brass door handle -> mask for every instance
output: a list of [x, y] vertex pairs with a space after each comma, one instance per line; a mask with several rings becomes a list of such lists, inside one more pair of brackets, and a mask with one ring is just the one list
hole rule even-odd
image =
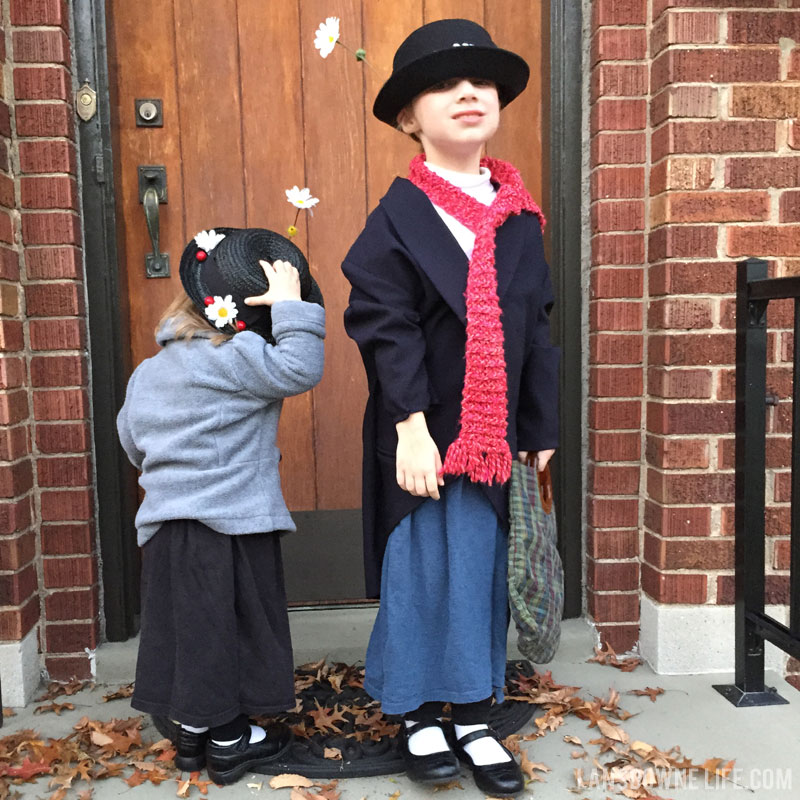
[[148, 232], [153, 252], [145, 255], [146, 277], [151, 278], [170, 277], [169, 254], [160, 252], [160, 226], [159, 205], [166, 202], [166, 172], [164, 167], [154, 166], [139, 166], [139, 184], [140, 202], [142, 203]]

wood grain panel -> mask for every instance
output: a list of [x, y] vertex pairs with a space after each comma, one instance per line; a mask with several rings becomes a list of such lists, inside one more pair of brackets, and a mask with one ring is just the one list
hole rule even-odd
[[[130, 339], [133, 366], [157, 351], [153, 330], [162, 311], [179, 290], [178, 264], [184, 241], [181, 162], [173, 24], [172, 0], [144, 0], [132, 4], [122, 0], [109, 0], [109, 15], [113, 21], [109, 31], [109, 56], [115, 81], [112, 87], [112, 124], [117, 135], [118, 148], [115, 172], [117, 208], [120, 242], [121, 273], [126, 275], [131, 324]], [[138, 165], [164, 164], [167, 172], [168, 203], [160, 206], [160, 249], [170, 253], [172, 278], [168, 279], [146, 279], [145, 274], [145, 254], [151, 251], [142, 205], [138, 201]], [[162, 98], [164, 113], [164, 128], [136, 128], [134, 102], [136, 98]]]
[[[296, 211], [286, 200], [285, 190], [294, 185], [305, 186], [302, 76], [299, 49], [300, 36], [299, 1], [271, 4], [269, 14], [264, 13], [263, 0], [238, 0], [238, 32], [241, 71], [242, 127], [244, 162], [245, 214], [247, 226], [269, 228], [284, 234]], [[291, 511], [316, 509], [316, 461], [313, 443], [313, 402], [311, 392], [285, 400], [280, 422], [278, 443], [283, 457], [280, 465], [283, 494]], [[308, 251], [308, 219], [302, 211], [295, 242], [304, 252]]]
[[309, 222], [309, 254], [325, 291], [327, 315], [326, 372], [314, 394], [318, 508], [329, 509], [355, 508], [360, 506], [361, 424], [365, 387], [363, 369], [356, 346], [344, 333], [343, 314], [348, 298], [348, 285], [340, 269], [342, 259], [363, 226], [366, 206], [365, 183], [363, 72], [365, 66], [339, 45], [323, 60], [313, 45], [314, 31], [327, 16], [339, 16], [342, 41], [354, 49], [361, 45], [361, 0], [303, 0], [301, 4], [301, 48], [303, 63], [303, 88], [305, 108], [305, 152], [308, 181], [320, 199], [319, 210]]
[[440, 19], [453, 18], [460, 18], [469, 19], [483, 25], [484, 21], [484, 0], [424, 0], [424, 19], [425, 23]]

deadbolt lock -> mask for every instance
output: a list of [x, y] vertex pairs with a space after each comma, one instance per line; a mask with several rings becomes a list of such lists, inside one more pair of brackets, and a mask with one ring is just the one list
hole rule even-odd
[[151, 99], [135, 99], [136, 123], [137, 127], [163, 127], [162, 102], [160, 99], [149, 98]]

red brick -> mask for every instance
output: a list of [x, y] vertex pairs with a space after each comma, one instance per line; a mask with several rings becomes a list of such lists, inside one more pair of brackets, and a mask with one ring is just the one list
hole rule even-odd
[[610, 433], [589, 431], [589, 445], [590, 457], [596, 461], [620, 462], [625, 461], [638, 461], [640, 457], [641, 438], [639, 433]]
[[587, 595], [589, 613], [594, 620], [605, 622], [639, 620], [639, 599], [638, 592], [634, 594], [599, 594], [589, 591]]
[[19, 357], [0, 357], [0, 389], [16, 388], [21, 386], [25, 383], [26, 372], [25, 363], [23, 359]]
[[646, 135], [642, 133], [624, 133], [620, 132], [608, 133], [602, 132], [591, 138], [591, 163], [593, 167], [606, 164], [639, 164], [644, 162], [646, 157]]
[[588, 559], [586, 572], [588, 588], [593, 591], [628, 591], [639, 590], [639, 564], [634, 562], [620, 563], [606, 563], [598, 562]]
[[652, 295], [714, 294], [735, 292], [736, 264], [730, 261], [682, 263], [676, 262], [657, 264], [650, 268], [648, 289]]
[[41, 30], [29, 31], [14, 31], [12, 36], [14, 60], [19, 63], [61, 64], [70, 65], [70, 47], [68, 38], [63, 30]]
[[22, 608], [0, 611], [0, 640], [7, 641], [21, 641], [39, 620], [40, 610], [39, 596], [33, 596]]
[[719, 29], [718, 14], [711, 12], [687, 12], [671, 11], [661, 17], [652, 28], [651, 39], [651, 53], [653, 58], [666, 47], [673, 44], [715, 44], [719, 38]]
[[648, 240], [649, 255], [651, 262], [667, 259], [715, 257], [717, 253], [718, 228], [714, 226], [706, 226], [670, 225], [661, 227], [651, 233]]
[[61, 524], [55, 525], [49, 524], [41, 526], [41, 545], [43, 555], [91, 555], [95, 548], [95, 538], [94, 531], [91, 525], [83, 524]]
[[85, 648], [96, 649], [98, 642], [97, 622], [88, 623], [69, 623], [47, 624], [45, 634], [46, 647], [49, 653], [62, 653], [83, 652]]
[[92, 492], [86, 488], [78, 490], [49, 490], [41, 492], [41, 516], [43, 521], [87, 521], [91, 519], [93, 514], [93, 505]]
[[751, 225], [731, 227], [728, 231], [727, 254], [732, 257], [757, 255], [762, 256], [800, 256], [800, 225], [789, 225], [781, 227], [767, 226], [755, 226]]
[[[765, 604], [787, 604], [789, 597], [789, 576], [773, 575], [765, 575]], [[719, 575], [717, 579], [717, 604], [733, 604], [735, 596], [735, 580], [734, 575]]]
[[782, 192], [780, 198], [780, 221], [785, 223], [800, 222], [800, 190]]
[[615, 400], [601, 401], [590, 399], [589, 404], [589, 427], [596, 430], [614, 430], [639, 429], [641, 422], [641, 402], [637, 400], [629, 401]]
[[796, 150], [800, 150], [800, 124], [796, 121], [792, 121], [789, 128], [789, 137], [788, 141], [789, 147]]
[[43, 487], [79, 487], [92, 485], [91, 463], [88, 455], [69, 457], [41, 458], [37, 460], [37, 470], [38, 486]]
[[14, 502], [0, 502], [0, 534], [9, 534], [24, 530], [29, 527], [31, 520], [31, 498], [27, 497]]
[[688, 298], [670, 298], [670, 299], [652, 301], [648, 310], [648, 324], [650, 329], [673, 329], [688, 330], [709, 328], [713, 326], [713, 309], [711, 300]]
[[33, 482], [32, 468], [29, 460], [22, 460], [12, 464], [4, 464], [0, 465], [0, 498], [14, 498], [26, 493], [32, 488]]
[[651, 468], [648, 472], [648, 493], [654, 500], [667, 504], [678, 504], [719, 503], [732, 502], [734, 498], [734, 475], [730, 473], [665, 473]]
[[[8, 171], [10, 167], [9, 154], [8, 147], [10, 143], [1, 138], [0, 137], [0, 170]], [[4, 131], [5, 129], [5, 124], [7, 119], [9, 119], [7, 107], [5, 103], [0, 102], [0, 125], [1, 123]]]
[[19, 252], [0, 245], [0, 278], [15, 281], [19, 280]]
[[83, 319], [39, 319], [30, 321], [29, 326], [30, 343], [33, 350], [69, 350], [82, 349], [85, 345], [85, 325]]
[[63, 66], [53, 67], [18, 67], [13, 70], [15, 96], [17, 100], [67, 100], [70, 94], [70, 83], [69, 74]]
[[640, 335], [632, 334], [615, 334], [606, 333], [590, 335], [590, 363], [597, 364], [634, 364], [641, 363], [643, 355], [643, 340]]
[[588, 524], [596, 528], [629, 528], [638, 526], [639, 518], [639, 499], [595, 498], [590, 498], [588, 502]]
[[81, 315], [84, 310], [84, 306], [82, 286], [75, 283], [48, 283], [44, 284], [29, 284], [26, 288], [26, 304], [28, 317], [43, 316], [74, 316]]
[[639, 640], [640, 629], [638, 624], [631, 625], [621, 624], [595, 624], [595, 628], [600, 638], [601, 645], [604, 647], [610, 645], [616, 653], [625, 653], [633, 649]]
[[639, 545], [639, 534], [637, 530], [613, 530], [605, 529], [597, 530], [591, 526], [587, 528], [587, 553], [594, 559], [631, 559], [638, 557]]
[[651, 69], [651, 89], [654, 94], [668, 84], [687, 83], [706, 83], [710, 84], [750, 82], [755, 81], [765, 82], [778, 81], [780, 77], [780, 53], [778, 48], [710, 48], [695, 47], [687, 49], [668, 49], [654, 59]]
[[21, 26], [35, 26], [56, 25], [68, 31], [69, 12], [66, 0], [10, 0], [10, 17], [12, 25]]
[[732, 117], [783, 119], [800, 116], [800, 93], [796, 86], [792, 87], [779, 85], [761, 86], [732, 86], [732, 93], [730, 113]]
[[707, 440], [691, 439], [679, 439], [673, 438], [665, 439], [648, 435], [646, 450], [647, 462], [663, 469], [706, 469], [709, 465], [709, 444]]
[[[791, 488], [792, 486], [791, 473], [788, 473], [779, 473], [775, 475], [774, 496], [774, 501], [778, 503], [791, 502]], [[733, 463], [734, 460], [734, 450], [733, 446], [729, 446], [726, 450], [726, 458]]]
[[597, 0], [592, 5], [592, 27], [634, 25], [644, 25], [647, 21], [647, 0]]
[[735, 359], [735, 335], [731, 333], [716, 334], [691, 333], [683, 334], [651, 335], [649, 339], [648, 357], [651, 364], [669, 366], [689, 366], [733, 363]]
[[632, 265], [644, 263], [645, 255], [645, 240], [643, 234], [614, 233], [616, 234], [599, 234], [592, 237], [591, 245], [592, 266], [617, 265]]
[[647, 528], [662, 536], [672, 537], [677, 536], [685, 537], [689, 536], [708, 537], [711, 533], [711, 509], [707, 507], [665, 507], [648, 499], [645, 505], [644, 523]]
[[643, 389], [643, 382], [642, 369], [638, 367], [626, 368], [614, 367], [598, 368], [593, 366], [590, 370], [589, 391], [590, 397], [641, 397]]
[[[778, 11], [758, 12], [736, 11], [728, 13], [728, 41], [733, 44], [739, 43], [744, 44], [778, 44], [781, 38], [786, 37], [800, 42], [800, 15], [791, 11]], [[765, 3], [762, 5], [774, 5]]]
[[664, 435], [679, 434], [698, 434], [731, 433], [734, 428], [734, 403], [711, 403], [707, 402], [691, 403], [669, 403], [653, 401], [647, 404], [647, 429], [652, 433]]
[[666, 120], [672, 118], [716, 118], [718, 114], [718, 89], [707, 86], [669, 86], [664, 89], [651, 101], [650, 110], [651, 125], [657, 126]]
[[95, 558], [89, 556], [83, 557], [57, 558], [42, 558], [42, 564], [45, 587], [49, 589], [62, 588], [70, 589], [79, 587], [95, 585], [97, 578], [97, 571]]
[[596, 101], [592, 107], [590, 114], [590, 134], [594, 135], [602, 131], [636, 131], [643, 130], [647, 124], [647, 105], [645, 99], [610, 99], [604, 98]]
[[642, 330], [642, 304], [638, 302], [612, 301], [592, 301], [589, 310], [590, 328], [594, 330], [625, 331], [633, 331]]
[[36, 555], [36, 537], [33, 532], [29, 532], [14, 538], [5, 536], [0, 539], [0, 562], [4, 571], [18, 571], [33, 560]]
[[591, 277], [591, 299], [632, 298], [641, 298], [643, 294], [643, 271], [640, 267], [635, 269], [627, 268], [606, 268], [592, 270]]
[[48, 677], [53, 681], [68, 682], [76, 678], [82, 680], [88, 680], [93, 678], [92, 664], [88, 657], [80, 656], [71, 656], [67, 657], [59, 656], [48, 656], [45, 657], [45, 666]]
[[644, 181], [645, 175], [643, 167], [604, 167], [594, 171], [591, 176], [591, 200], [618, 198], [644, 198]]
[[47, 213], [26, 213], [22, 215], [22, 232], [24, 244], [80, 244], [80, 219], [76, 214], [65, 212], [49, 212]]
[[588, 492], [598, 495], [629, 495], [638, 494], [639, 486], [640, 470], [638, 466], [595, 465], [590, 467], [589, 471]]
[[[12, 135], [10, 117], [10, 111], [7, 103], [0, 100], [0, 136], [10, 139]], [[2, 141], [2, 147], [0, 147], [0, 169], [7, 171], [9, 168], [7, 143]], [[2, 81], [0, 81], [0, 87], [2, 87]]]
[[17, 207], [15, 192], [15, 188], [13, 179], [5, 175], [0, 175], [0, 205], [8, 209], [13, 209]]
[[619, 64], [604, 62], [593, 68], [591, 75], [591, 101], [595, 102], [599, 97], [608, 96], [628, 97], [646, 95], [648, 90], [649, 78], [646, 64]]
[[30, 564], [21, 571], [10, 574], [0, 574], [0, 606], [20, 606], [37, 590], [38, 585], [36, 569], [34, 564]]
[[48, 176], [46, 177], [23, 177], [20, 182], [22, 206], [27, 209], [65, 209], [76, 210], [78, 205], [77, 182], [69, 176]]
[[35, 387], [55, 387], [82, 386], [87, 383], [88, 377], [86, 361], [82, 356], [74, 355], [66, 355], [62, 356], [35, 356], [30, 360], [31, 384]]
[[62, 453], [78, 453], [88, 451], [91, 445], [90, 431], [87, 423], [59, 423], [55, 424], [36, 424], [36, 443], [40, 452], [49, 454]]
[[84, 620], [94, 620], [98, 613], [98, 601], [96, 589], [85, 589], [76, 591], [55, 592], [45, 598], [45, 616], [48, 621]]
[[641, 231], [645, 226], [645, 205], [643, 200], [627, 200], [615, 201], [594, 202], [591, 207], [591, 219], [593, 232]]
[[25, 259], [28, 279], [39, 280], [71, 278], [76, 279], [81, 278], [83, 274], [80, 249], [71, 247], [45, 247], [41, 248], [25, 248]]
[[651, 565], [661, 569], [697, 569], [701, 570], [730, 569], [734, 567], [734, 542], [732, 538], [694, 538], [689, 540], [675, 539], [664, 539], [645, 533], [644, 556]]
[[754, 189], [761, 188], [794, 188], [800, 184], [800, 156], [772, 156], [768, 157], [737, 157], [726, 159], [725, 185], [730, 188]]
[[776, 541], [774, 547], [773, 569], [788, 570], [790, 567], [790, 540], [784, 540], [782, 541]]
[[703, 575], [681, 574], [664, 574], [643, 563], [641, 576], [642, 588], [648, 595], [658, 602], [677, 604], [705, 604], [707, 597], [707, 577]]
[[6, 427], [0, 430], [0, 460], [9, 461], [14, 461], [29, 454], [29, 447], [28, 445], [29, 433], [27, 425], [21, 425], [16, 427]]
[[19, 146], [19, 153], [20, 169], [23, 174], [34, 173], [63, 173], [76, 174], [76, 152], [72, 143], [64, 140], [47, 140], [43, 141], [20, 141]]
[[592, 66], [599, 61], [624, 61], [641, 60], [645, 58], [647, 53], [647, 35], [645, 29], [626, 29], [606, 28], [598, 31], [592, 39], [591, 48], [591, 60]]
[[36, 420], [47, 421], [88, 419], [89, 411], [88, 392], [84, 389], [79, 388], [75, 389], [64, 389], [38, 390], [33, 392], [33, 400], [34, 416]]
[[652, 134], [651, 154], [653, 163], [671, 154], [706, 154], [739, 152], [774, 151], [776, 147], [776, 123], [768, 121], [669, 121], [656, 130]]
[[780, 536], [788, 536], [791, 530], [790, 509], [787, 507], [770, 507], [765, 510], [765, 531], [766, 535], [771, 537]]
[[28, 418], [28, 398], [27, 391], [23, 390], [11, 392], [0, 392], [0, 424], [7, 425], [13, 425]]
[[770, 200], [769, 193], [750, 190], [746, 192], [673, 192], [655, 199], [651, 205], [651, 225], [656, 226], [671, 223], [758, 221], [770, 219]]

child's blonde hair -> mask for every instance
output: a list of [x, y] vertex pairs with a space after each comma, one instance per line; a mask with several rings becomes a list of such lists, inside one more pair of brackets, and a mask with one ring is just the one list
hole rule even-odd
[[[156, 327], [156, 333], [170, 319], [174, 320], [174, 338], [180, 340], [191, 340], [195, 334], [202, 331], [209, 332], [209, 323], [200, 313], [189, 296], [182, 289], [164, 311]], [[231, 338], [234, 334], [219, 331], [209, 339], [213, 345], [217, 346]]]

